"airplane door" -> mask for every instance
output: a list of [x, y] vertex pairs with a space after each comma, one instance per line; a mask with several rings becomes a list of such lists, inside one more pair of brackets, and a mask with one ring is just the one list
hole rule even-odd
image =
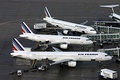
[[79, 60], [82, 60], [84, 56], [84, 54], [78, 54]]
[[102, 56], [99, 55], [97, 58], [97, 60], [102, 60]]
[[75, 31], [78, 30], [78, 26], [75, 26]]

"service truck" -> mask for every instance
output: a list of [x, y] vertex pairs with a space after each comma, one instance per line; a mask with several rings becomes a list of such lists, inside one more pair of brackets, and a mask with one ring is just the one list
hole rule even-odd
[[104, 77], [103, 78], [116, 79], [117, 79], [117, 71], [115, 71], [108, 69], [104, 68], [106, 69], [101, 69], [100, 74], [100, 76]]
[[21, 70], [17, 70], [17, 76], [20, 77], [22, 76], [22, 71]]
[[39, 30], [37, 29], [42, 29], [46, 28], [47, 23], [38, 23], [34, 24], [34, 29]]

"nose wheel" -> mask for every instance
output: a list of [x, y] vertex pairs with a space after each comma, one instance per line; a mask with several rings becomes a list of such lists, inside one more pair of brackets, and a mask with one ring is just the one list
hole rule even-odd
[[41, 60], [41, 66], [37, 68], [39, 69], [37, 70], [47, 70], [48, 68], [48, 64], [47, 66], [48, 62], [48, 58], [44, 59]]
[[46, 65], [40, 65], [42, 66], [38, 67], [38, 70], [43, 70], [43, 71], [48, 69], [48, 66]]
[[[44, 59], [42, 59], [41, 61], [41, 65], [42, 66], [38, 67], [38, 70], [47, 70], [49, 65], [48, 64], [48, 58]], [[31, 67], [32, 68], [36, 68], [36, 66], [37, 60], [35, 60], [37, 59], [33, 60]]]

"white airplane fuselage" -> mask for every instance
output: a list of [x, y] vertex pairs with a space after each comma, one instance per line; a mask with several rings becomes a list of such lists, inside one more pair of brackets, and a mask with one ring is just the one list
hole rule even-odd
[[27, 39], [31, 39], [29, 40], [40, 42], [38, 41], [44, 42], [49, 41], [51, 43], [60, 43], [63, 44], [61, 43], [72, 44], [92, 44], [93, 43], [89, 38], [76, 36], [69, 36], [55, 35], [44, 35], [40, 34], [42, 35], [37, 34], [25, 33], [23, 34], [22, 34], [19, 36]]
[[10, 54], [14, 57], [18, 57], [26, 59], [34, 60], [38, 60], [47, 59], [54, 61], [67, 59], [71, 59], [73, 61], [93, 61], [91, 60], [98, 61], [106, 61], [112, 59], [112, 57], [107, 55], [106, 53], [100, 52], [30, 52], [22, 51], [18, 51]]
[[82, 33], [92, 34], [96, 34], [96, 30], [95, 32], [94, 28], [87, 26], [79, 24], [69, 22], [55, 19], [47, 17], [42, 19], [49, 23], [55, 26], [65, 29], [65, 30], [70, 29], [72, 31], [74, 31]]
[[[26, 51], [25, 49], [16, 38], [13, 38], [12, 40], [13, 48], [14, 52], [9, 54], [12, 55], [10, 56], [17, 57], [25, 59], [28, 59], [33, 61], [33, 66], [35, 66], [35, 62], [39, 60], [41, 61], [44, 60], [50, 60], [54, 62], [48, 64], [51, 66], [56, 64], [60, 64], [64, 63], [63, 64], [65, 63], [66, 65], [66, 62], [69, 67], [75, 67], [78, 60], [79, 61], [106, 61], [111, 59], [113, 58], [105, 53], [101, 52], [63, 52], [59, 50], [54, 48], [55, 51], [60, 51], [58, 52], [36, 52], [38, 51], [32, 52]], [[45, 66], [41, 66], [41, 69], [44, 70], [45, 70]], [[47, 68], [47, 65], [46, 66]]]

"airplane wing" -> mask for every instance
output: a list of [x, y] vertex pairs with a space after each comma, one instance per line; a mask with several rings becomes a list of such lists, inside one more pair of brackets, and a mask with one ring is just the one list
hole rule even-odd
[[72, 59], [58, 59], [54, 60], [56, 62], [50, 63], [50, 66], [57, 64], [63, 63], [66, 62], [72, 61]]
[[57, 48], [53, 47], [51, 47], [57, 52], [61, 52], [63, 51]]
[[84, 25], [87, 23], [88, 23], [87, 19], [86, 21], [79, 24]]
[[[43, 49], [45, 48], [45, 49], [50, 46], [60, 45], [61, 46], [61, 45], [64, 45], [67, 46], [69, 43], [66, 43], [66, 42], [42, 43], [42, 44], [39, 44], [39, 46], [41, 46]], [[53, 48], [56, 52], [63, 52], [60, 49], [57, 48]], [[65, 48], [63, 47], [63, 49]], [[43, 47], [45, 47], [43, 48]]]
[[69, 44], [65, 42], [55, 42], [53, 43], [48, 43], [48, 45], [52, 45], [63, 44]]
[[[68, 27], [67, 24], [66, 26], [62, 28], [55, 26], [53, 26], [55, 27], [50, 29], [59, 30], [65, 30], [63, 29], [71, 31], [71, 29], [69, 28], [65, 28]], [[47, 29], [49, 29], [48, 27]]]
[[63, 35], [61, 32], [57, 31], [58, 36], [59, 35]]

